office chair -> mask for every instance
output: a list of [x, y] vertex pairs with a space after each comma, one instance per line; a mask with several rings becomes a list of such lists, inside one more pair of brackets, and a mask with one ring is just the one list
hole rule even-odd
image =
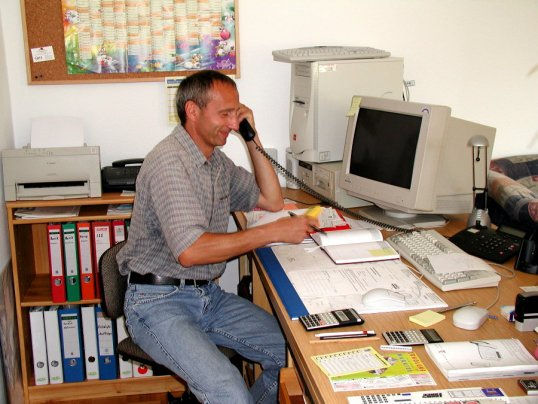
[[[116, 260], [116, 256], [127, 241], [123, 241], [106, 250], [99, 259], [99, 277], [101, 284], [101, 290], [102, 294], [101, 305], [104, 315], [114, 320], [124, 315], [123, 308], [125, 294], [127, 287], [127, 276], [121, 275]], [[165, 368], [158, 364], [137, 345], [133, 341], [130, 336], [117, 344], [117, 353], [128, 359], [134, 360], [146, 365], [150, 366], [159, 373], [169, 373]]]
[[[99, 259], [99, 280], [101, 287], [101, 307], [105, 315], [113, 320], [115, 320], [124, 314], [123, 309], [125, 294], [127, 287], [127, 276], [120, 273], [116, 258], [117, 254], [125, 244], [125, 240], [107, 249]], [[157, 363], [147, 354], [129, 337], [119, 342], [117, 346], [117, 353], [128, 359], [130, 359], [152, 367], [155, 374], [175, 374], [165, 367]], [[238, 356], [235, 351], [229, 348], [219, 346], [219, 349], [241, 370], [241, 357]], [[198, 403], [186, 385], [186, 391], [178, 402], [169, 397], [171, 402], [182, 403]]]

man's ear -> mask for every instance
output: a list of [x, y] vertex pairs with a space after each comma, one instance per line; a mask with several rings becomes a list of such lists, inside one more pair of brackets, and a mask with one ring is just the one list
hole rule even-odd
[[200, 110], [199, 106], [193, 101], [192, 100], [188, 100], [185, 104], [185, 111], [187, 120], [196, 121], [197, 117], [199, 116]]

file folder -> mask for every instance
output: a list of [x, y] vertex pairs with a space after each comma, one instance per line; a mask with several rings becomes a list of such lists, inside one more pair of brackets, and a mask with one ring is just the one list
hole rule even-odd
[[84, 380], [84, 370], [82, 348], [82, 337], [80, 315], [78, 308], [70, 308], [66, 307], [58, 310], [60, 325], [60, 333], [62, 352], [62, 357], [64, 376], [64, 382], [79, 382]]
[[113, 243], [114, 245], [126, 239], [125, 225], [125, 221], [121, 219], [117, 219], [119, 220], [113, 220], [112, 223], [112, 227]]
[[[133, 378], [133, 364], [132, 360], [124, 358], [121, 354], [118, 354], [119, 372], [120, 378]], [[125, 323], [125, 320], [123, 316], [116, 318], [116, 324], [117, 336], [118, 344], [129, 336]]]
[[93, 264], [95, 276], [94, 275], [95, 293], [97, 298], [101, 297], [100, 289], [99, 276], [99, 260], [101, 256], [106, 250], [110, 248], [112, 244], [111, 233], [111, 223], [108, 221], [96, 221], [91, 223], [92, 233], [92, 241], [94, 249]]
[[84, 360], [87, 380], [99, 379], [98, 349], [97, 340], [96, 319], [95, 306], [85, 306], [81, 307], [82, 324], [84, 348]]
[[77, 222], [77, 234], [79, 257], [79, 267], [80, 275], [81, 295], [82, 299], [86, 300], [91, 299], [95, 299], [95, 286], [93, 264], [93, 251], [91, 239], [91, 226], [89, 222]]
[[57, 303], [61, 303], [66, 301], [65, 277], [64, 270], [62, 245], [61, 232], [61, 224], [47, 224], [48, 249], [48, 253], [50, 273], [52, 302]]
[[74, 223], [64, 223], [62, 226], [63, 245], [65, 269], [66, 285], [67, 301], [72, 302], [81, 300], [80, 283], [76, 234], [76, 227]]
[[97, 328], [98, 348], [99, 356], [98, 360], [99, 366], [99, 378], [103, 380], [117, 379], [117, 369], [114, 339], [114, 324], [110, 318], [106, 317], [99, 306], [95, 307], [96, 314]]
[[49, 384], [48, 364], [47, 355], [45, 329], [44, 324], [43, 307], [33, 307], [29, 313], [33, 359], [35, 382], [36, 385], [44, 385]]
[[47, 350], [48, 366], [50, 384], [58, 384], [63, 383], [63, 372], [59, 323], [58, 312], [59, 306], [51, 306], [48, 310], [44, 312], [45, 333]]

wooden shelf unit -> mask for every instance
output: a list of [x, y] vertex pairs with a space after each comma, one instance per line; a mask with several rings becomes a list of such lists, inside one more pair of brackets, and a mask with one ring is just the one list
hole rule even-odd
[[[133, 203], [134, 197], [123, 197], [118, 193], [110, 193], [98, 198], [89, 198], [54, 200], [43, 200], [6, 202], [11, 253], [20, 355], [24, 401], [28, 403], [72, 401], [81, 402], [86, 400], [95, 402], [95, 398], [117, 398], [123, 396], [131, 396], [138, 399], [144, 395], [171, 392], [176, 396], [185, 390], [185, 385], [178, 379], [172, 376], [156, 376], [145, 378], [138, 378], [107, 380], [94, 380], [77, 383], [67, 383], [36, 386], [34, 381], [29, 314], [30, 308], [36, 306], [48, 306], [58, 304], [52, 302], [50, 286], [46, 225], [50, 223], [122, 219], [128, 219], [131, 215], [107, 215], [108, 204]], [[79, 216], [58, 218], [22, 219], [15, 217], [15, 211], [20, 208], [55, 206], [77, 206], [81, 206]], [[79, 305], [100, 303], [99, 298], [65, 303]]]

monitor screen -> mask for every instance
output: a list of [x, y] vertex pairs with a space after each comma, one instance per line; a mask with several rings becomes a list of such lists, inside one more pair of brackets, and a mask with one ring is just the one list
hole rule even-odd
[[349, 170], [351, 174], [358, 175], [372, 180], [410, 189], [412, 176], [417, 144], [422, 121], [421, 117], [371, 109], [360, 109], [352, 145]]
[[447, 214], [470, 213], [473, 206], [473, 170], [478, 167], [473, 166], [472, 149], [468, 142], [473, 136], [482, 135], [489, 141], [488, 160], [491, 155], [495, 133], [494, 128], [452, 117], [450, 107], [431, 104], [362, 96], [359, 110], [349, 119], [339, 184], [348, 194], [374, 203], [378, 208], [367, 208], [361, 212], [377, 211], [371, 218], [391, 224], [402, 225], [389, 220], [380, 220], [380, 207], [384, 216], [391, 216], [399, 219], [439, 225], [445, 222], [443, 217], [434, 218], [433, 214]]

